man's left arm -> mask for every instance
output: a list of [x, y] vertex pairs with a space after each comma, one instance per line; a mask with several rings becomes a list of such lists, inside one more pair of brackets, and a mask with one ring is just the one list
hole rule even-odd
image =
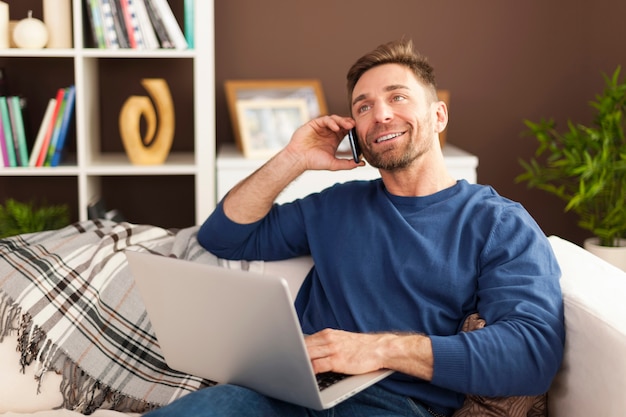
[[564, 334], [562, 297], [559, 284], [560, 270], [547, 239], [529, 217], [505, 217], [484, 249], [481, 275], [477, 282], [478, 311], [487, 322], [487, 326], [479, 331], [452, 335], [386, 334], [355, 334], [334, 330], [325, 330], [306, 339], [314, 369], [318, 372], [330, 370], [349, 373], [360, 373], [376, 369], [387, 368], [411, 375], [455, 391], [490, 396], [537, 395], [547, 390], [562, 361]]

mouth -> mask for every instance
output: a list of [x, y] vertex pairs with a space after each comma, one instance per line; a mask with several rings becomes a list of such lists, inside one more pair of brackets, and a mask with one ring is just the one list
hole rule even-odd
[[376, 139], [374, 142], [378, 144], [383, 143], [396, 138], [403, 135], [406, 132], [395, 132], [397, 133], [393, 133], [387, 134]]

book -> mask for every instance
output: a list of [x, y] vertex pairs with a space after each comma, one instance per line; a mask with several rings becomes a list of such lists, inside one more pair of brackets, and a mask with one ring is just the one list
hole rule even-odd
[[9, 123], [11, 131], [14, 152], [15, 154], [16, 165], [14, 166], [21, 167], [22, 165], [22, 152], [20, 152], [20, 145], [18, 135], [17, 118], [16, 120], [15, 110], [13, 107], [11, 96], [5, 97], [6, 101], [9, 118]]
[[46, 158], [54, 130], [55, 125], [61, 106], [64, 96], [65, 92], [65, 88], [59, 88], [56, 95], [55, 100], [55, 106], [50, 122], [46, 127], [46, 131], [40, 152], [37, 158], [36, 166], [40, 167], [44, 166]]
[[132, 0], [121, 0], [121, 4], [123, 12], [125, 24], [129, 39], [130, 47], [134, 49], [143, 49], [143, 42], [142, 35], [139, 28], [134, 9], [133, 5]]
[[5, 140], [4, 129], [1, 114], [0, 117], [0, 148], [2, 155], [2, 165], [5, 167], [10, 167], [11, 165], [9, 159], [9, 157], [7, 147]]
[[150, 20], [145, 4], [143, 0], [132, 0], [137, 20], [144, 43], [145, 49], [158, 49], [160, 46], [158, 39], [153, 26]]
[[102, 13], [103, 27], [106, 45], [108, 49], [118, 49], [120, 46], [118, 39], [115, 23], [111, 7], [111, 0], [100, 0]]
[[56, 105], [56, 98], [51, 98], [48, 103], [34, 143], [33, 148], [30, 155], [29, 162], [29, 167], [36, 167], [38, 157], [43, 147], [45, 136], [52, 119]]
[[0, 116], [2, 119], [2, 121], [5, 143], [7, 149], [7, 153], [9, 161], [9, 166], [14, 167], [18, 166], [16, 158], [16, 154], [15, 149], [9, 112], [7, 98], [6, 96], [0, 96]]
[[149, 17], [155, 32], [159, 40], [161, 48], [168, 49], [173, 49], [175, 46], [170, 39], [164, 24], [162, 20], [158, 11], [152, 1], [148, 0], [145, 4]]
[[175, 17], [171, 8], [166, 0], [146, 0], [153, 3], [166, 28], [169, 37], [176, 49], [187, 49], [188, 45], [184, 35]]
[[104, 35], [104, 31], [103, 27], [101, 11], [99, 0], [85, 0], [88, 17], [95, 47], [103, 49], [106, 48], [106, 43]]
[[189, 48], [192, 49], [194, 48], [194, 34], [195, 28], [194, 24], [195, 8], [195, 0], [184, 0], [184, 34]]
[[19, 162], [22, 167], [28, 166], [28, 150], [24, 122], [22, 115], [22, 109], [21, 98], [18, 96], [10, 96], [8, 99], [9, 111], [12, 118], [14, 129], [14, 142], [16, 142], [16, 155], [19, 155]]
[[54, 125], [48, 148], [44, 163], [45, 166], [51, 166], [51, 162], [56, 150], [57, 144], [59, 138], [61, 126], [65, 109], [67, 102], [67, 98], [68, 92], [67, 88], [63, 88], [63, 96], [61, 99], [61, 103], [58, 109], [58, 112], [54, 121]]
[[66, 141], [71, 120], [74, 112], [75, 94], [75, 86], [73, 85], [68, 87], [64, 96], [65, 105], [60, 126], [59, 135], [55, 145], [54, 153], [51, 159], [50, 166], [54, 167], [59, 165]]
[[7, 147], [7, 153], [9, 156], [9, 166], [14, 167], [19, 166], [18, 160], [18, 156], [15, 147], [15, 141], [13, 138], [13, 126], [11, 122], [11, 117], [9, 111], [9, 103], [6, 96], [0, 96], [0, 112], [2, 119], [2, 126], [4, 133], [4, 142]]
[[120, 47], [125, 49], [130, 48], [130, 45], [126, 28], [123, 12], [121, 4], [121, 0], [110, 0], [111, 9], [117, 35]]

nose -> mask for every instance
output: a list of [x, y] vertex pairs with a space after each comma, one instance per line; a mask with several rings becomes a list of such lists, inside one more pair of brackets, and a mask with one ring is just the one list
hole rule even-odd
[[387, 122], [393, 118], [393, 112], [391, 106], [383, 100], [379, 100], [374, 107], [374, 117], [377, 123], [383, 123]]

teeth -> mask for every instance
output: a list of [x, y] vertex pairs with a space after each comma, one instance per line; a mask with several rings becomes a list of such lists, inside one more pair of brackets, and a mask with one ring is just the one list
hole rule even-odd
[[376, 140], [376, 143], [380, 143], [394, 138], [402, 135], [402, 133], [394, 133], [382, 137]]

